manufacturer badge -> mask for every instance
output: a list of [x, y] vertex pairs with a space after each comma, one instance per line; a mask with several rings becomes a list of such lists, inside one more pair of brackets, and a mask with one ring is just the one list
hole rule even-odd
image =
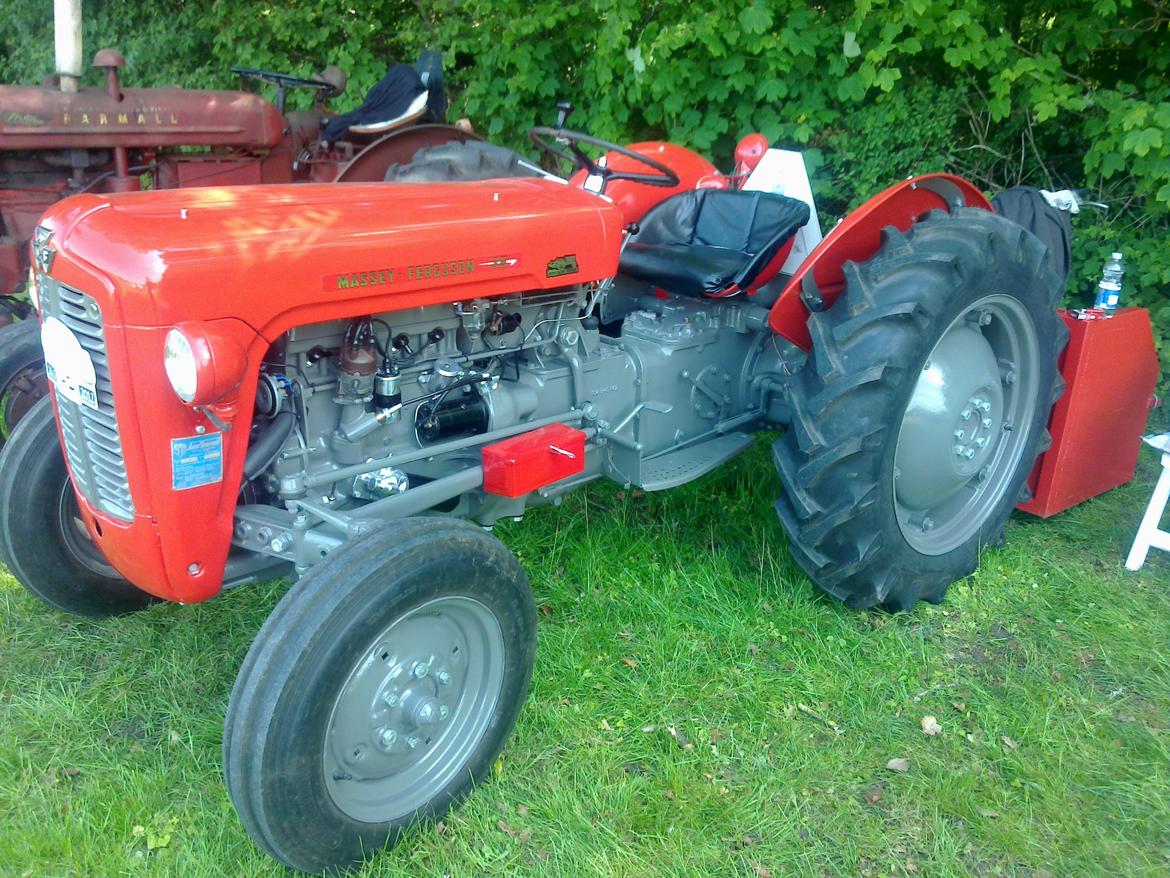
[[55, 255], [55, 250], [49, 246], [53, 234], [52, 230], [39, 225], [35, 230], [33, 246], [36, 265], [39, 271], [45, 274], [49, 274]]
[[579, 270], [576, 254], [568, 254], [550, 260], [547, 266], [546, 276], [550, 278], [562, 276], [569, 274], [577, 273]]

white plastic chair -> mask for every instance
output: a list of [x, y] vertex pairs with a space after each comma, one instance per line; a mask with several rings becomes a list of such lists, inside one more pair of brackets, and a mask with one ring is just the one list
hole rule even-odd
[[1158, 529], [1170, 495], [1170, 433], [1142, 437], [1143, 441], [1162, 452], [1161, 463], [1163, 468], [1150, 500], [1125, 564], [1126, 569], [1137, 571], [1142, 567], [1151, 548], [1170, 552], [1170, 532]]

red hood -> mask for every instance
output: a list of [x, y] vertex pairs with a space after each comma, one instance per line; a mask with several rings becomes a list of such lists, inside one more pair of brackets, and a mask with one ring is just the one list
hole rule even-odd
[[[186, 320], [233, 317], [244, 321], [270, 339], [294, 325], [352, 315], [598, 280], [616, 272], [621, 230], [620, 212], [608, 200], [550, 180], [525, 179], [443, 184], [328, 184], [189, 189], [107, 195], [81, 195], [62, 201], [47, 212], [41, 223], [55, 230], [54, 245], [67, 257], [110, 279], [117, 290], [117, 312], [106, 320], [133, 326], [163, 326]], [[570, 255], [576, 258], [577, 273], [550, 273], [550, 263]]]

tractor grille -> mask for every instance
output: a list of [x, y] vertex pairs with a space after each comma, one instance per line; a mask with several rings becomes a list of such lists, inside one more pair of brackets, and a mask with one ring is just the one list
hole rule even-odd
[[116, 414], [101, 311], [93, 297], [46, 279], [42, 290], [42, 314], [59, 318], [69, 328], [92, 359], [96, 380], [97, 409], [76, 403], [57, 393], [57, 408], [65, 449], [75, 486], [96, 508], [118, 519], [131, 522], [135, 513], [129, 488]]

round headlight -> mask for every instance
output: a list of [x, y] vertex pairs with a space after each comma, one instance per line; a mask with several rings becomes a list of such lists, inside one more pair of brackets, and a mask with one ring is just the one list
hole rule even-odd
[[164, 354], [165, 371], [175, 393], [185, 403], [190, 403], [195, 399], [198, 389], [198, 365], [190, 342], [184, 333], [176, 328], [172, 328], [167, 334], [165, 341]]

